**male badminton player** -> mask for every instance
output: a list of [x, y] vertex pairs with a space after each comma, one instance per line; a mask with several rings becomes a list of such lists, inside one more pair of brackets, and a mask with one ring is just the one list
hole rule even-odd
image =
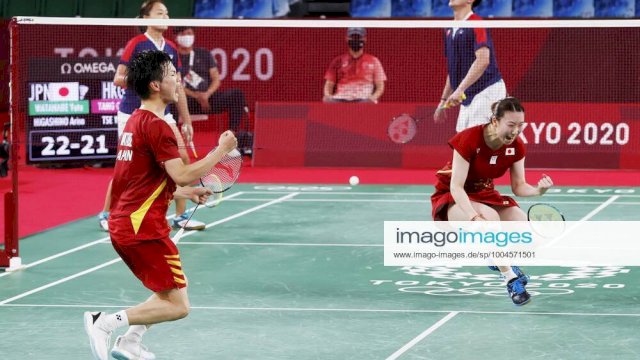
[[[449, 142], [453, 150], [453, 161], [437, 172], [436, 190], [432, 197], [432, 216], [435, 221], [474, 221], [478, 220], [501, 221], [527, 221], [527, 216], [514, 199], [500, 194], [494, 187], [493, 180], [502, 176], [508, 170], [510, 171], [511, 189], [516, 196], [527, 197], [543, 195], [553, 184], [551, 177], [544, 175], [535, 187], [526, 182], [524, 161], [525, 157], [525, 147], [519, 135], [524, 125], [524, 108], [515, 97], [507, 97], [491, 105], [493, 116], [488, 124], [471, 127], [455, 135]], [[518, 267], [502, 266], [498, 268], [507, 281], [507, 290], [514, 304], [523, 305], [529, 301], [530, 297], [525, 288], [527, 278]]]
[[[163, 118], [166, 106], [178, 100], [178, 74], [168, 54], [162, 51], [150, 50], [136, 55], [127, 66], [127, 84], [142, 100], [142, 105], [128, 120], [119, 141], [113, 181], [112, 200], [112, 211], [109, 221], [110, 235], [113, 247], [134, 274], [153, 294], [147, 301], [133, 307], [111, 314], [103, 312], [85, 312], [84, 317], [85, 328], [90, 340], [91, 348], [95, 358], [101, 360], [108, 360], [111, 332], [117, 328], [131, 326], [125, 335], [118, 337], [110, 354], [118, 359], [155, 359], [154, 355], [142, 345], [141, 338], [149, 325], [184, 318], [189, 312], [190, 307], [186, 289], [187, 281], [182, 269], [179, 252], [169, 237], [170, 228], [165, 217], [169, 201], [174, 197], [188, 198], [203, 204], [212, 190], [186, 187], [207, 173], [227, 153], [237, 147], [237, 140], [230, 130], [220, 136], [218, 149], [193, 164], [184, 164], [178, 152], [178, 142], [171, 128]], [[185, 187], [176, 190], [176, 185]]]
[[[434, 122], [439, 123], [444, 121], [446, 114], [445, 106], [452, 107], [461, 104], [455, 131], [459, 132], [469, 127], [489, 122], [491, 115], [489, 111], [491, 104], [506, 96], [506, 87], [498, 68], [492, 39], [488, 29], [478, 28], [447, 28], [445, 34], [445, 51], [448, 73], [440, 103], [434, 114]], [[454, 13], [454, 20], [462, 21], [482, 20], [477, 14], [473, 13], [472, 9], [479, 5], [482, 0], [449, 0], [449, 5]]]

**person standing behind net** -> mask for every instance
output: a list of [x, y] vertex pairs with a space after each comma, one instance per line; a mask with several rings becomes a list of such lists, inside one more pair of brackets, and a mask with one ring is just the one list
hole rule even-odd
[[382, 96], [387, 78], [381, 63], [375, 56], [364, 52], [367, 36], [365, 28], [348, 28], [346, 40], [349, 49], [348, 52], [335, 58], [331, 63], [324, 76], [325, 80], [323, 101], [328, 103], [333, 102], [368, 102], [377, 103], [378, 99]]
[[[436, 190], [431, 197], [433, 221], [527, 221], [527, 216], [514, 199], [500, 194], [495, 188], [493, 180], [502, 176], [508, 170], [510, 171], [511, 189], [516, 196], [527, 197], [543, 195], [553, 184], [551, 178], [544, 174], [535, 187], [526, 182], [524, 161], [525, 157], [525, 146], [522, 140], [518, 137], [524, 125], [524, 108], [516, 98], [510, 97], [494, 103], [490, 108], [493, 114], [489, 123], [472, 127], [459, 132], [448, 142], [453, 151], [453, 161], [437, 172]], [[515, 305], [524, 305], [530, 301], [530, 296], [526, 289], [528, 278], [517, 266], [497, 266], [490, 268], [501, 272], [507, 282], [508, 295]]]
[[[487, 123], [491, 116], [491, 104], [507, 96], [506, 87], [497, 65], [493, 42], [488, 29], [472, 28], [448, 28], [445, 34], [445, 51], [448, 74], [439, 105], [434, 114], [434, 122], [441, 123], [446, 119], [445, 104], [449, 107], [461, 105], [456, 126], [457, 132], [476, 125]], [[473, 13], [472, 9], [480, 4], [481, 0], [450, 0], [449, 5], [454, 13], [454, 20], [462, 21], [471, 20], [482, 20], [479, 16]]]
[[179, 76], [168, 54], [164, 51], [150, 50], [136, 54], [128, 64], [127, 86], [142, 99], [142, 106], [133, 113], [125, 125], [119, 141], [112, 190], [112, 212], [109, 220], [110, 236], [113, 247], [134, 274], [153, 294], [145, 302], [110, 315], [104, 312], [84, 312], [84, 323], [94, 357], [98, 360], [108, 360], [111, 335], [114, 329], [129, 326], [128, 332], [117, 338], [111, 353], [114, 358], [122, 360], [155, 359], [155, 355], [142, 346], [142, 337], [150, 325], [181, 319], [188, 315], [190, 307], [187, 291], [187, 280], [183, 271], [178, 249], [169, 237], [170, 230], [165, 216], [169, 202], [173, 197], [192, 200], [203, 205], [212, 191], [203, 187], [188, 186], [205, 175], [219, 160], [238, 145], [232, 131], [226, 131], [220, 136], [217, 149], [202, 159], [191, 164], [185, 164], [178, 151], [178, 142], [174, 132], [164, 118], [167, 105], [178, 101]]
[[244, 154], [250, 153], [251, 143], [241, 130], [243, 116], [248, 113], [248, 109], [244, 93], [239, 89], [220, 90], [221, 81], [217, 63], [211, 54], [206, 48], [194, 48], [195, 32], [193, 27], [174, 27], [177, 43], [184, 74], [183, 78], [188, 106], [192, 113], [203, 114], [213, 113], [218, 114], [228, 110], [230, 128], [238, 136], [240, 143], [239, 145]]
[[[125, 89], [125, 93], [120, 105], [117, 117], [118, 125], [118, 133], [120, 134], [132, 112], [140, 106], [140, 100], [133, 89], [126, 88], [127, 65], [132, 57], [144, 50], [160, 50], [168, 53], [180, 76], [181, 66], [177, 48], [174, 44], [163, 37], [163, 33], [167, 30], [167, 26], [149, 26], [144, 33], [135, 37], [128, 42], [121, 57], [114, 79], [114, 84]], [[176, 214], [172, 222], [173, 228], [179, 228], [185, 226], [185, 230], [201, 230], [205, 229], [205, 224], [193, 218], [189, 220], [190, 213], [186, 212], [186, 201], [182, 199], [176, 199]], [[184, 91], [180, 85], [179, 90], [179, 98], [177, 105], [179, 116], [183, 123], [182, 132], [187, 142], [192, 142], [193, 129]], [[151, 19], [169, 19], [168, 10], [161, 0], [148, 0], [143, 3], [140, 10], [140, 17]], [[190, 161], [185, 144], [172, 115], [167, 107], [164, 118], [174, 132], [177, 138], [181, 157], [187, 165]], [[111, 182], [108, 187], [103, 210], [98, 216], [99, 224], [104, 231], [108, 231], [108, 220], [111, 203], [111, 191], [112, 187]]]

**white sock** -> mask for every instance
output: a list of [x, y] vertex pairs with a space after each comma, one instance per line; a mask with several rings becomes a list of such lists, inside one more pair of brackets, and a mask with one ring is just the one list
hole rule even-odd
[[113, 314], [105, 314], [104, 323], [105, 330], [112, 331], [118, 328], [123, 327], [129, 326], [128, 317], [125, 310], [123, 310]]
[[131, 325], [128, 330], [125, 334], [124, 336], [129, 340], [135, 342], [140, 342], [142, 341], [142, 337], [147, 330], [149, 328], [145, 325]]
[[504, 277], [506, 279], [507, 283], [511, 280], [515, 278], [517, 278], [517, 276], [514, 272], [510, 266], [509, 269], [509, 270], [505, 272], [500, 271], [502, 272], [501, 273]]

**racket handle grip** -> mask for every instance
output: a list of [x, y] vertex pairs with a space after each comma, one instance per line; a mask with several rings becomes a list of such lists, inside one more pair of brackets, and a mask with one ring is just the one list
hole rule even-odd
[[193, 141], [190, 141], [189, 145], [195, 158], [199, 158], [198, 157]]
[[185, 230], [183, 226], [174, 236], [175, 237], [171, 238], [172, 242], [175, 244], [177, 244], [180, 240], [183, 235]]
[[[446, 103], [439, 108], [442, 109], [446, 109], [450, 107], [450, 106], [449, 102], [444, 102]], [[463, 93], [460, 99], [462, 101], [466, 100], [467, 97], [466, 94]]]

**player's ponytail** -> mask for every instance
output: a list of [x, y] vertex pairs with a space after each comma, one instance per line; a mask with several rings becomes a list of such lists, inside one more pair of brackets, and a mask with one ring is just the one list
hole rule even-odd
[[518, 99], [514, 97], [507, 97], [492, 104], [491, 109], [494, 117], [498, 120], [502, 118], [507, 111], [512, 112], [525, 112], [524, 108]]

